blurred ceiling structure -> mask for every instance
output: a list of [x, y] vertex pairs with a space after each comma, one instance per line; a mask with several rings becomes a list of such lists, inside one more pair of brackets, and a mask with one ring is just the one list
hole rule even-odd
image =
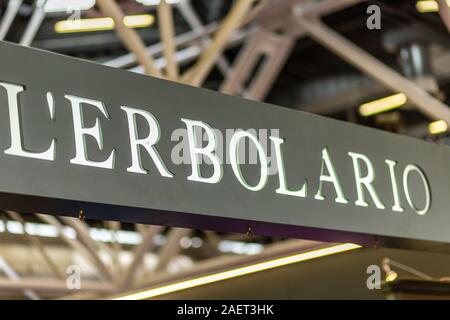
[[[448, 143], [450, 79], [450, 8], [446, 1], [378, 0], [165, 0], [82, 0], [10, 0], [0, 2], [0, 39], [99, 63], [108, 66], [145, 74], [242, 97], [318, 114], [444, 144]], [[102, 298], [222, 271], [298, 253], [324, 249], [334, 245], [304, 240], [276, 239], [248, 234], [226, 234], [213, 231], [195, 230], [46, 216], [38, 213], [21, 213], [6, 211], [0, 217], [0, 298]], [[79, 266], [82, 274], [82, 290], [71, 290], [67, 284], [67, 268], [73, 265]], [[368, 29], [371, 5], [381, 10], [381, 24], [379, 29]]]

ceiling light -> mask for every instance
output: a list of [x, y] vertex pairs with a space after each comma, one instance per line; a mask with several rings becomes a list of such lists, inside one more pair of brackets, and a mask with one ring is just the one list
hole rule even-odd
[[[65, 33], [86, 32], [101, 31], [110, 30], [114, 29], [114, 22], [112, 18], [108, 17], [104, 17], [102, 18], [79, 19], [75, 20], [63, 20], [56, 23], [54, 28], [57, 33]], [[125, 16], [123, 21], [125, 25], [130, 28], [140, 28], [147, 27], [153, 24], [154, 20], [154, 16], [149, 14], [142, 14], [140, 15]]]
[[446, 122], [442, 120], [438, 120], [438, 121], [431, 122], [428, 126], [429, 133], [434, 135], [444, 133], [448, 131], [448, 126]]
[[352, 243], [345, 243], [298, 254], [258, 263], [226, 271], [187, 280], [143, 291], [114, 298], [114, 300], [140, 300], [147, 299], [183, 290], [200, 286], [259, 272], [300, 262], [314, 259], [360, 248], [360, 246]]
[[400, 93], [370, 102], [362, 104], [359, 108], [359, 112], [361, 115], [366, 117], [385, 112], [398, 108], [405, 104], [407, 102], [407, 98], [405, 94]]
[[433, 0], [421, 0], [416, 3], [416, 8], [418, 12], [423, 13], [438, 12], [439, 10], [439, 5], [437, 1]]
[[100, 31], [111, 30], [115, 27], [112, 18], [106, 17], [104, 18], [78, 19], [79, 20], [66, 20], [58, 21], [55, 25], [55, 31], [58, 33], [86, 32]]
[[142, 14], [138, 15], [134, 15], [126, 16], [124, 18], [124, 25], [130, 28], [140, 28], [147, 27], [153, 24], [154, 20], [154, 16], [149, 14]]

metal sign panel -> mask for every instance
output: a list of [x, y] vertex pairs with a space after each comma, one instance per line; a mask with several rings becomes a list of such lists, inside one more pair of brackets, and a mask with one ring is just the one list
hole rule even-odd
[[[114, 220], [239, 232], [288, 237], [311, 238], [332, 241], [377, 242], [396, 246], [450, 244], [449, 183], [450, 149], [402, 136], [258, 102], [252, 101], [111, 68], [38, 50], [0, 42], [0, 205], [2, 209], [75, 216], [82, 210], [88, 219]], [[242, 149], [243, 141], [250, 147]]]

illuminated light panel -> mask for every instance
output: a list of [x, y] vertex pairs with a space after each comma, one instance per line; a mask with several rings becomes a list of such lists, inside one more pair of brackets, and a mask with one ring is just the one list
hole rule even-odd
[[[0, 221], [0, 233], [8, 232], [8, 233], [20, 235], [28, 234], [29, 235], [42, 237], [55, 238], [59, 236], [59, 231], [53, 226], [45, 224], [26, 222], [24, 226], [21, 222], [13, 221]], [[143, 241], [141, 236], [138, 232], [121, 230], [116, 232], [106, 229], [90, 228], [89, 233], [94, 240], [107, 243], [117, 242], [121, 244], [134, 245], [138, 245]], [[76, 231], [72, 228], [68, 227], [64, 227], [63, 231], [64, 235], [70, 239], [76, 239]], [[156, 245], [163, 245], [160, 243], [155, 242]]]
[[183, 290], [217, 282], [238, 277], [255, 273], [296, 263], [344, 252], [359, 248], [362, 246], [350, 243], [345, 243], [302, 253], [263, 262], [218, 273], [200, 277], [147, 290], [114, 298], [114, 300], [143, 300]]
[[[439, 10], [439, 5], [437, 1], [433, 0], [421, 0], [416, 3], [416, 7], [417, 11], [421, 13], [425, 13], [438, 12]], [[447, 3], [448, 5], [448, 0]]]
[[370, 102], [362, 104], [359, 108], [359, 112], [361, 115], [366, 117], [385, 112], [398, 108], [405, 104], [407, 101], [406, 95], [402, 93], [399, 93], [394, 95]]
[[[54, 28], [57, 33], [65, 33], [86, 32], [101, 31], [110, 30], [114, 29], [114, 22], [112, 18], [108, 17], [102, 18], [93, 18], [87, 19], [69, 20], [65, 20], [59, 21], [55, 24]], [[140, 28], [147, 27], [153, 24], [154, 20], [154, 16], [147, 14], [138, 15], [125, 16], [123, 21], [125, 25], [130, 28]]]
[[79, 19], [80, 20], [63, 20], [56, 23], [54, 28], [57, 33], [62, 33], [83, 32], [90, 32], [97, 31], [112, 30], [114, 27], [114, 22], [111, 18], [107, 17], [105, 18]]
[[124, 18], [124, 22], [125, 26], [132, 28], [140, 28], [147, 27], [153, 24], [154, 20], [154, 16], [149, 14], [142, 14], [140, 15], [135, 15], [125, 16]]
[[438, 121], [431, 122], [428, 126], [428, 129], [430, 133], [434, 135], [443, 133], [448, 131], [448, 126], [446, 122], [442, 120], [438, 120]]

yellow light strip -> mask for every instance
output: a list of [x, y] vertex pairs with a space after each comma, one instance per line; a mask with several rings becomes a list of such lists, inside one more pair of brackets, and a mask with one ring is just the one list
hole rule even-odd
[[390, 270], [392, 271], [390, 271], [386, 274], [385, 281], [387, 282], [391, 282], [395, 281], [398, 277], [398, 274], [394, 271]]
[[[110, 30], [114, 29], [114, 22], [112, 18], [108, 17], [101, 18], [80, 19], [72, 20], [65, 20], [59, 21], [55, 24], [54, 29], [57, 33], [65, 33], [86, 32], [101, 31]], [[149, 14], [144, 14], [140, 15], [124, 16], [124, 23], [127, 27], [132, 28], [140, 28], [147, 27], [153, 24], [154, 20], [154, 16]]]
[[175, 292], [225, 280], [251, 274], [308, 260], [314, 259], [360, 248], [362, 246], [350, 243], [345, 243], [311, 251], [276, 259], [230, 270], [175, 283], [164, 286], [114, 298], [114, 300], [140, 300], [147, 299]]
[[437, 120], [439, 121], [436, 121], [429, 123], [428, 128], [429, 132], [434, 135], [435, 135], [447, 132], [448, 130], [448, 126], [446, 122], [442, 120]]
[[400, 93], [390, 96], [377, 100], [363, 104], [359, 108], [359, 112], [361, 115], [366, 117], [385, 112], [398, 108], [405, 104], [407, 101], [406, 95], [402, 93]]
[[138, 28], [147, 27], [153, 24], [154, 20], [154, 16], [149, 14], [140, 14], [142, 15], [137, 15], [125, 16], [124, 18], [124, 22], [125, 26], [132, 28]]
[[439, 10], [439, 5], [437, 1], [433, 0], [421, 0], [416, 3], [416, 7], [417, 11], [421, 13], [425, 13], [438, 12]]

